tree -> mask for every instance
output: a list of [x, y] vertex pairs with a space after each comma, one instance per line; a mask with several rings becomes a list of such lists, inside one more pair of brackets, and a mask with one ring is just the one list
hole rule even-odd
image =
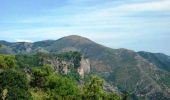
[[7, 65], [4, 59], [4, 56], [0, 55], [0, 69], [6, 69], [7, 67]]
[[28, 81], [25, 74], [21, 72], [13, 70], [6, 70], [1, 73], [0, 74], [0, 91], [1, 95], [4, 95], [0, 97], [2, 97], [6, 98], [8, 100], [28, 100], [32, 99], [31, 95], [29, 91], [29, 86]]
[[84, 94], [83, 98], [89, 100], [99, 100], [103, 98], [105, 94], [104, 89], [103, 91], [103, 87], [104, 81], [96, 76], [91, 76], [88, 82], [86, 82], [83, 90]]
[[10, 68], [15, 68], [16, 66], [16, 60], [14, 55], [6, 55], [5, 54], [4, 59], [9, 69]]
[[32, 87], [44, 88], [45, 82], [47, 78], [50, 74], [54, 73], [54, 71], [53, 71], [51, 66], [49, 65], [45, 65], [40, 68], [39, 67], [37, 68], [32, 68], [32, 76], [31, 83], [30, 83]]
[[126, 91], [121, 91], [123, 92], [123, 96], [122, 100], [129, 100], [129, 93]]
[[15, 68], [16, 66], [16, 60], [14, 55], [2, 55], [1, 53], [0, 58], [0, 69], [6, 69]]
[[56, 100], [57, 99], [68, 99], [70, 100], [75, 99], [79, 96], [79, 92], [80, 93], [75, 80], [66, 75], [62, 75], [55, 73], [51, 66], [47, 65], [44, 66], [39, 68], [33, 68], [32, 73], [32, 75], [31, 86], [35, 88], [35, 87], [43, 91], [40, 93], [44, 93], [43, 92], [49, 96], [46, 97], [50, 97], [48, 99]]
[[114, 92], [110, 93], [105, 92], [103, 88], [104, 82], [104, 80], [103, 80], [98, 77], [94, 75], [93, 74], [87, 82], [86, 82], [84, 87], [83, 90], [84, 94], [83, 92], [83, 100], [119, 100], [121, 99], [119, 95], [115, 93]]
[[35, 54], [18, 54], [17, 56], [16, 54], [17, 65], [21, 68], [25, 68], [30, 67], [28, 68], [38, 66], [42, 66], [42, 59], [40, 59], [40, 58], [37, 54], [33, 55]]
[[78, 98], [79, 94], [80, 93], [76, 83], [75, 81], [68, 77], [59, 75], [54, 73], [55, 74], [52, 74], [48, 77], [46, 85], [46, 90], [48, 90], [48, 92], [50, 99], [68, 99], [70, 100]]
[[117, 94], [113, 92], [111, 93], [109, 93], [106, 98], [109, 100], [121, 100], [120, 96]]

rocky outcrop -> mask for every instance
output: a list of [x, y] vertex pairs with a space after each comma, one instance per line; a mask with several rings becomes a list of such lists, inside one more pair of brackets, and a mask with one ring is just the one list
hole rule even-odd
[[78, 72], [82, 78], [83, 76], [84, 78], [84, 74], [88, 74], [90, 71], [90, 60], [86, 58], [82, 57], [80, 64], [80, 67], [78, 68]]

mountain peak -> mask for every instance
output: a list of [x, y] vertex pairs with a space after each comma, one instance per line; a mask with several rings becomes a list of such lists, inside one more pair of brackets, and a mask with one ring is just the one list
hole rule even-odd
[[88, 43], [93, 42], [87, 38], [81, 36], [75, 35], [68, 35], [70, 36], [66, 36], [60, 39], [67, 40], [75, 42], [84, 43]]
[[64, 36], [70, 38], [76, 38], [74, 37], [81, 38], [86, 38], [78, 35], [67, 35], [69, 36]]

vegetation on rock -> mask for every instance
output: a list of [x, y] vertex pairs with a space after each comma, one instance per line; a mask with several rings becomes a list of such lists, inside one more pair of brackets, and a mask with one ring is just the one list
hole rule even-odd
[[[7, 66], [11, 65], [4, 60], [5, 56], [14, 56], [16, 60], [16, 69], [25, 72], [31, 82], [36, 80], [36, 78], [43, 83], [47, 79], [48, 75], [44, 75], [44, 71], [41, 69], [43, 66], [50, 65], [54, 72], [63, 77], [68, 77], [75, 81], [79, 85], [84, 82], [84, 81], [77, 72], [77, 68], [81, 68], [80, 65], [81, 56], [88, 58], [90, 63], [90, 73], [94, 73], [106, 80], [106, 82], [116, 87], [118, 91], [128, 91], [129, 96], [133, 98], [141, 99], [154, 99], [160, 97], [168, 99], [170, 98], [170, 57], [166, 55], [158, 53], [135, 52], [131, 50], [123, 49], [113, 49], [103, 46], [92, 41], [86, 38], [78, 36], [69, 36], [57, 40], [53, 40], [41, 41], [33, 43], [12, 43], [4, 41], [0, 41], [0, 43], [4, 46], [0, 48], [0, 54], [9, 54], [7, 55], [0, 55], [0, 72], [14, 66]], [[31, 94], [38, 98], [38, 94], [43, 94], [42, 98], [43, 97], [48, 97], [48, 94], [42, 89], [38, 87], [38, 91], [36, 93], [37, 87], [31, 87]], [[43, 71], [38, 73], [41, 75], [34, 75], [34, 69], [37, 71]], [[81, 69], [80, 71], [85, 75], [88, 74], [83, 72], [85, 71]], [[44, 88], [44, 84], [39, 86]], [[63, 52], [65, 51], [73, 51], [71, 52]], [[14, 55], [8, 55], [12, 53]]]
[[[1, 68], [0, 75], [0, 99], [7, 100], [95, 100], [93, 99], [100, 100], [120, 100], [120, 96], [116, 93], [112, 93], [108, 92], [103, 89], [103, 85], [104, 81], [98, 77], [96, 76], [92, 76], [86, 80], [80, 78], [79, 73], [78, 75], [77, 69], [80, 65], [81, 57], [82, 55], [78, 52], [65, 52], [67, 53], [53, 54], [44, 54], [40, 53], [32, 54], [7, 55], [0, 55], [0, 70]], [[53, 66], [47, 62], [45, 62], [51, 60], [51, 58], [55, 58], [61, 62], [63, 61], [67, 64], [63, 65], [62, 63], [58, 63], [64, 66], [63, 67], [67, 65], [69, 69], [69, 72], [64, 74], [54, 69], [54, 66]]]

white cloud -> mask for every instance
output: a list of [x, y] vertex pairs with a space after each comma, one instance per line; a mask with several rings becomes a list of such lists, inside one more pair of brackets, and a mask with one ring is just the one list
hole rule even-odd
[[[159, 0], [155, 1], [151, 1], [136, 3], [131, 3], [123, 4], [115, 7], [113, 3], [111, 7], [111, 4], [106, 4], [102, 6], [90, 7], [85, 8], [86, 11], [80, 11], [78, 9], [77, 13], [67, 15], [67, 13], [63, 15], [62, 14], [60, 15], [56, 14], [55, 16], [50, 14], [47, 16], [37, 17], [25, 19], [18, 19], [17, 22], [21, 24], [45, 24], [50, 25], [54, 24], [54, 26], [58, 24], [59, 25], [67, 25], [75, 28], [88, 28], [113, 27], [119, 27], [120, 23], [122, 26], [125, 22], [122, 20], [121, 19], [122, 16], [127, 16], [133, 14], [137, 12], [139, 13], [141, 11], [170, 11], [170, 6], [169, 8], [170, 2], [170, 0]], [[61, 8], [60, 9], [60, 10], [53, 11], [53, 13], [58, 12], [64, 12], [64, 10], [68, 11], [68, 9], [72, 8], [71, 6], [67, 7], [68, 6]], [[128, 23], [130, 22], [127, 19]]]
[[[62, 7], [51, 11], [46, 11], [42, 16], [32, 17], [27, 17], [19, 18], [13, 21], [17, 21], [10, 24], [17, 27], [17, 25], [20, 27], [14, 28], [16, 30], [8, 29], [9, 31], [5, 33], [1, 32], [1, 36], [9, 38], [21, 42], [25, 41], [26, 42], [31, 42], [30, 40], [34, 41], [48, 39], [53, 39], [55, 40], [64, 36], [73, 35], [71, 34], [80, 35], [89, 38], [95, 41], [111, 47], [132, 47], [136, 49], [135, 46], [138, 45], [142, 47], [141, 45], [145, 43], [147, 44], [144, 37], [160, 38], [165, 33], [170, 33], [169, 25], [170, 21], [169, 17], [170, 13], [170, 0], [147, 0], [143, 2], [133, 2], [123, 3], [115, 6], [113, 2], [97, 6], [89, 7], [88, 5], [84, 10], [83, 7], [77, 6], [75, 7], [71, 5]], [[160, 16], [165, 13], [164, 12], [168, 13], [168, 17], [162, 17], [156, 17], [152, 15], [152, 11], [156, 12]], [[148, 18], [143, 16], [148, 15], [144, 12], [149, 12], [153, 17]], [[156, 41], [154, 40], [152, 45], [158, 43], [158, 42], [162, 43], [162, 41]], [[140, 17], [133, 17], [133, 16], [139, 14]], [[130, 18], [126, 16], [133, 15]], [[22, 25], [25, 26], [25, 28], [22, 28]], [[152, 40], [151, 38], [146, 40]], [[139, 42], [136, 40], [142, 40]], [[12, 33], [8, 35], [7, 33]], [[82, 0], [77, 0], [80, 1]]]
[[115, 8], [112, 8], [120, 11], [170, 11], [170, 6], [169, 8], [170, 2], [170, 0], [162, 0], [156, 1], [157, 0], [154, 1], [150, 1], [142, 3], [139, 3], [125, 4]]
[[32, 42], [32, 40], [19, 39], [16, 39], [16, 42]]

